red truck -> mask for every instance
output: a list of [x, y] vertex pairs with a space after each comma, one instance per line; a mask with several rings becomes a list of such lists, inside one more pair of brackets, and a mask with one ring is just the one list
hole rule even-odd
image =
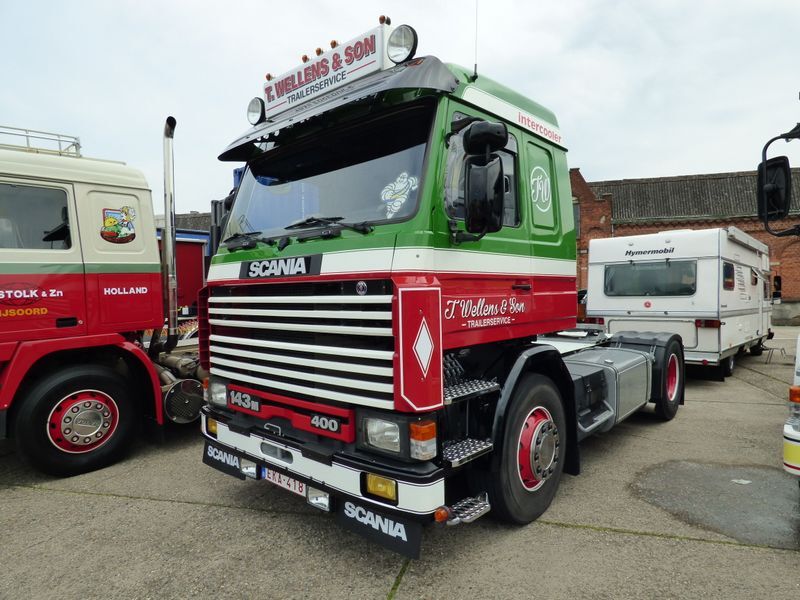
[[[71, 475], [100, 468], [118, 459], [128, 448], [138, 428], [144, 423], [159, 431], [167, 421], [185, 423], [198, 419], [203, 393], [197, 355], [179, 351], [172, 180], [172, 139], [175, 122], [170, 116], [164, 131], [166, 236], [160, 258], [150, 190], [141, 172], [120, 162], [82, 157], [79, 138], [7, 127], [0, 128], [0, 412], [0, 439], [12, 438], [21, 457], [37, 469], [56, 475]], [[168, 325], [166, 338], [161, 333], [166, 313]], [[148, 338], [144, 331], [156, 331]]]

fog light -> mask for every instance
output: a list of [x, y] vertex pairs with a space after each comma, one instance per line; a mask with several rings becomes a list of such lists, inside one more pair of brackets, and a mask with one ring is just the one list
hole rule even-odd
[[241, 459], [240, 464], [240, 470], [242, 474], [249, 478], [257, 479], [257, 472], [258, 472], [256, 463], [245, 459]]
[[218, 428], [217, 430], [218, 424], [216, 420], [211, 418], [206, 418], [206, 432], [210, 435], [217, 437]]
[[310, 505], [323, 511], [330, 512], [330, 497], [329, 493], [308, 486], [307, 491], [307, 501]]
[[366, 479], [367, 492], [373, 495], [388, 499], [393, 501], [397, 501], [397, 484], [395, 480], [368, 473]]

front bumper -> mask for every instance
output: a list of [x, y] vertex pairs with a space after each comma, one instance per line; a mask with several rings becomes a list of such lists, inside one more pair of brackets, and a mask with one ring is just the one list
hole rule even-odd
[[783, 455], [784, 469], [793, 475], [800, 476], [800, 432], [796, 431], [792, 426], [788, 424], [784, 424], [783, 435]]
[[363, 506], [372, 506], [383, 512], [403, 514], [429, 520], [434, 511], [445, 504], [445, 481], [443, 475], [423, 478], [409, 477], [400, 478], [393, 474], [397, 482], [397, 504], [392, 504], [362, 495], [362, 481], [367, 473], [384, 474], [377, 457], [374, 463], [361, 465], [349, 458], [346, 462], [334, 456], [328, 461], [318, 459], [303, 451], [301, 446], [291, 443], [282, 443], [271, 437], [257, 435], [251, 432], [241, 433], [230, 428], [225, 422], [217, 420], [217, 433], [216, 438], [207, 434], [208, 409], [204, 409], [201, 414], [203, 435], [216, 445], [231, 449], [256, 463], [278, 471], [295, 478], [313, 487], [327, 491], [340, 500], [348, 498], [356, 500]]

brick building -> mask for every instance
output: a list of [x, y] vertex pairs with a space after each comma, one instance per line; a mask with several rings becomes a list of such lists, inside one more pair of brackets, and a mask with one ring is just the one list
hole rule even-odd
[[[641, 234], [673, 229], [701, 229], [734, 225], [770, 246], [772, 274], [781, 276], [784, 305], [780, 308], [787, 318], [800, 314], [800, 236], [790, 236], [777, 238], [764, 231], [763, 224], [757, 219], [756, 200], [756, 187], [757, 175], [755, 171], [640, 179], [613, 180], [587, 183], [577, 167], [570, 172], [578, 235], [578, 288], [585, 288], [587, 277], [588, 241], [595, 238]], [[793, 169], [793, 200], [789, 220], [772, 224], [774, 229], [785, 229], [795, 223], [800, 223], [800, 169]]]

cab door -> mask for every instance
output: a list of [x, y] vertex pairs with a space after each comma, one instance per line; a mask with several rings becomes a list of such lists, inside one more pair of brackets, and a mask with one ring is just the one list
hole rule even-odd
[[[532, 321], [531, 282], [531, 257], [529, 231], [524, 225], [527, 218], [526, 210], [519, 201], [519, 134], [510, 127], [508, 145], [496, 153], [502, 161], [504, 184], [504, 208], [503, 225], [500, 231], [486, 235], [478, 241], [457, 241], [451, 236], [446, 248], [441, 251], [439, 275], [442, 287], [443, 330], [451, 345], [466, 345], [529, 335], [529, 326]], [[466, 159], [462, 141], [463, 128], [449, 136], [446, 150], [445, 191], [444, 209], [447, 217], [459, 231], [464, 231], [464, 210]], [[476, 118], [492, 122], [499, 119], [454, 102], [449, 114], [449, 124]]]
[[87, 330], [86, 307], [84, 287], [84, 269], [80, 239], [76, 232], [76, 210], [73, 184], [42, 183], [4, 177], [0, 181], [0, 342], [27, 341], [69, 337], [85, 334]]

